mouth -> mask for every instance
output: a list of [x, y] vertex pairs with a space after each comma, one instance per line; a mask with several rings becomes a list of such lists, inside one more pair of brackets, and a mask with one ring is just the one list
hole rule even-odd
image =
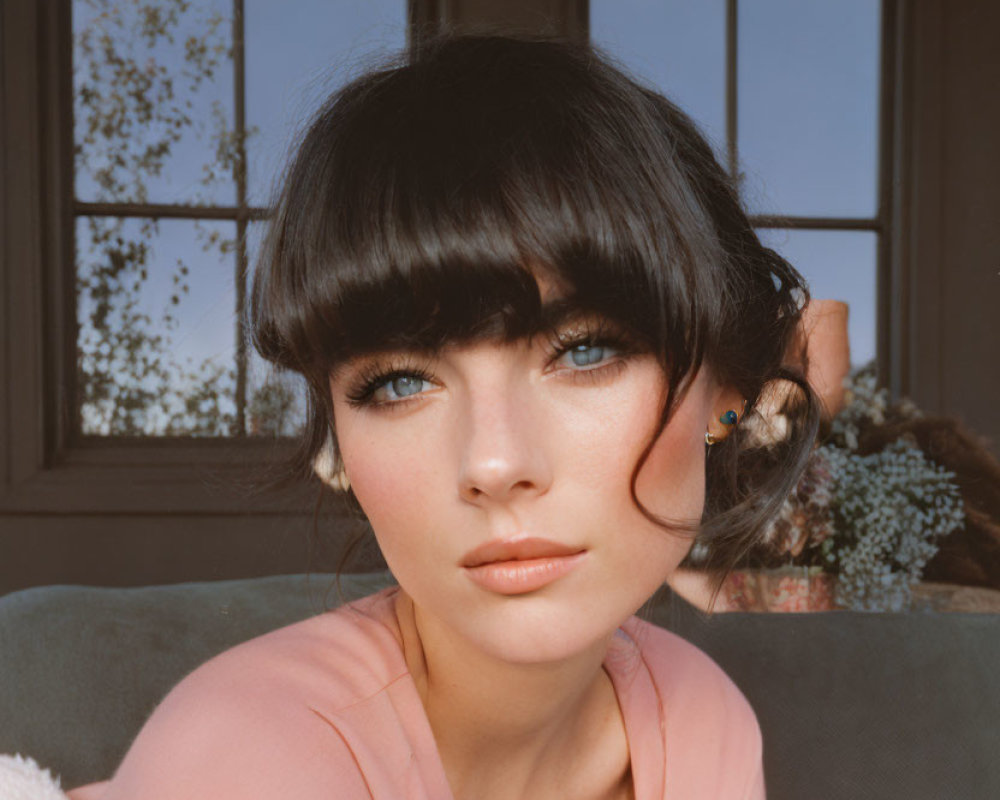
[[499, 562], [522, 561], [537, 559], [565, 557], [584, 552], [583, 548], [569, 546], [539, 538], [521, 538], [523, 539], [495, 540], [486, 543], [469, 552], [462, 560], [461, 565], [468, 568]]
[[461, 563], [472, 582], [489, 591], [506, 595], [521, 594], [537, 590], [557, 580], [575, 569], [586, 556], [587, 550], [537, 538], [525, 538], [520, 540], [491, 541], [473, 550], [465, 556]]

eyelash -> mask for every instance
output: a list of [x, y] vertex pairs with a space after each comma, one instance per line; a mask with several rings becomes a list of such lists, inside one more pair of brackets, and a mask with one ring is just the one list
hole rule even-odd
[[[414, 362], [404, 359], [398, 362], [386, 364], [375, 361], [365, 366], [356, 377], [353, 388], [346, 393], [346, 399], [351, 406], [357, 408], [366, 407], [381, 410], [394, 410], [401, 406], [408, 405], [411, 398], [387, 401], [374, 400], [375, 393], [386, 384], [399, 378], [414, 378], [431, 383], [435, 380], [425, 368]], [[571, 380], [593, 384], [619, 374], [628, 358], [634, 351], [624, 338], [611, 334], [582, 333], [567, 336], [560, 334], [553, 335], [551, 341], [554, 352], [549, 364], [554, 364], [574, 349], [581, 346], [609, 348], [615, 352], [611, 359], [594, 367], [568, 370]]]
[[360, 371], [355, 381], [355, 387], [346, 393], [346, 399], [351, 406], [356, 408], [369, 407], [382, 409], [406, 404], [407, 400], [377, 401], [373, 398], [377, 390], [389, 382], [405, 376], [433, 383], [433, 376], [420, 366], [403, 362], [386, 366], [377, 362], [373, 362]]

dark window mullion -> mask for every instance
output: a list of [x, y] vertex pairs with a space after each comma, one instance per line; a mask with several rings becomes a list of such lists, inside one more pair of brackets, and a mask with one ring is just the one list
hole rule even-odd
[[234, 436], [246, 436], [247, 349], [242, 327], [246, 298], [246, 283], [248, 268], [246, 237], [248, 225], [246, 152], [245, 95], [244, 5], [243, 0], [233, 0], [233, 46], [235, 130], [237, 146], [234, 173], [237, 193], [235, 290], [236, 298], [236, 381], [235, 394], [236, 416]]
[[737, 0], [727, 0], [726, 37], [726, 81], [725, 85], [726, 95], [726, 136], [728, 167], [729, 174], [739, 187], [742, 183], [739, 169], [738, 136], [738, 52], [737, 23], [738, 15]]
[[909, 384], [908, 364], [901, 349], [894, 340], [903, 338], [893, 332], [905, 329], [908, 298], [905, 294], [908, 284], [892, 271], [894, 237], [892, 227], [894, 192], [895, 131], [894, 131], [897, 71], [897, 26], [901, 17], [897, 0], [883, 0], [881, 18], [880, 89], [878, 126], [878, 215], [881, 225], [876, 264], [876, 311], [879, 322], [876, 328], [876, 359], [879, 385], [888, 387], [898, 397], [901, 387]]
[[259, 207], [215, 206], [203, 206], [180, 204], [164, 204], [113, 202], [97, 202], [75, 201], [73, 205], [74, 216], [96, 216], [220, 220], [238, 220], [241, 216], [248, 220], [262, 220], [267, 218], [271, 212], [267, 209]]
[[820, 217], [773, 215], [751, 215], [750, 219], [753, 226], [757, 228], [805, 229], [824, 230], [846, 230], [883, 232], [884, 222], [878, 218]]

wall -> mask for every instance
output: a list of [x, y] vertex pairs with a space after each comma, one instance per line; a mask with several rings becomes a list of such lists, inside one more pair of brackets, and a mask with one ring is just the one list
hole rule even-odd
[[1000, 28], [1000, 4], [981, 0], [934, 0], [906, 5], [912, 16], [908, 33], [912, 49], [903, 122], [911, 139], [907, 175], [900, 176], [904, 196], [911, 203], [903, 223], [911, 273], [901, 292], [908, 293], [908, 340], [901, 339], [901, 353], [910, 371], [898, 379], [897, 389], [909, 393], [925, 411], [957, 416], [990, 441], [994, 453], [1000, 455], [1000, 416], [996, 412], [1000, 388], [1000, 197], [1000, 57], [995, 34]]

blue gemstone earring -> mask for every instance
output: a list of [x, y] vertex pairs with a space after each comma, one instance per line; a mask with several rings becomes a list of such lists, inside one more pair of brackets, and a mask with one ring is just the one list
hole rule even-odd
[[[728, 427], [735, 425], [738, 421], [738, 413], [734, 410], [730, 409], [723, 413], [719, 418], [719, 422]], [[711, 432], [706, 431], [705, 436], [705, 441], [708, 446], [711, 446], [721, 440], [710, 433]]]

